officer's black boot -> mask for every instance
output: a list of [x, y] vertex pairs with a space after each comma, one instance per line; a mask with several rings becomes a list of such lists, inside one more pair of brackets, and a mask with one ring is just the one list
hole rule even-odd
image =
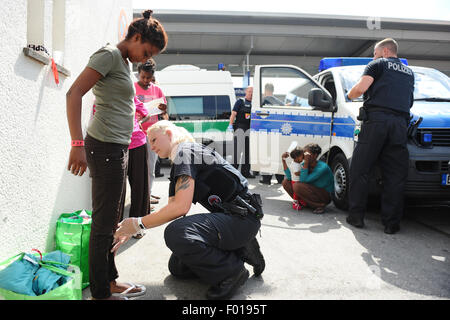
[[282, 184], [282, 183], [284, 179], [284, 175], [278, 174], [275, 175], [275, 176], [277, 180], [278, 184]]
[[384, 233], [389, 234], [394, 234], [398, 232], [399, 230], [400, 232], [400, 225], [396, 224], [394, 225], [386, 225], [384, 231]]
[[248, 179], [249, 178], [253, 179], [254, 177], [255, 179], [255, 175], [252, 175], [250, 172], [250, 166], [245, 164], [243, 164], [242, 167], [241, 172], [244, 177]]
[[217, 285], [211, 286], [208, 290], [206, 294], [206, 298], [210, 300], [217, 300], [228, 299], [232, 297], [238, 288], [244, 284], [249, 277], [249, 273], [247, 269], [243, 268], [238, 273], [230, 277], [223, 280], [219, 283]]
[[362, 228], [364, 227], [364, 223], [363, 219], [354, 215], [349, 215], [346, 219], [347, 223], [348, 223], [353, 226], [358, 228]]
[[258, 181], [261, 182], [259, 183], [270, 185], [271, 183], [271, 181], [272, 175], [262, 175], [262, 179]]
[[246, 246], [238, 250], [237, 251], [237, 255], [245, 262], [253, 266], [253, 271], [255, 276], [261, 275], [265, 268], [265, 261], [256, 238], [253, 238]]

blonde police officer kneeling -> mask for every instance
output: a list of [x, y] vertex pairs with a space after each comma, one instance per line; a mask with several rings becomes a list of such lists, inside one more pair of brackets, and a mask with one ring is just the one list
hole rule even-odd
[[[159, 210], [141, 218], [130, 218], [122, 220], [115, 234], [115, 251], [134, 234], [144, 229], [155, 227], [172, 221], [166, 228], [164, 236], [167, 245], [172, 252], [168, 265], [170, 273], [180, 278], [198, 278], [211, 285], [206, 294], [207, 299], [229, 299], [249, 277], [249, 273], [244, 266], [244, 262], [252, 264], [255, 276], [259, 276], [265, 268], [265, 262], [255, 237], [260, 227], [263, 214], [259, 195], [248, 193], [248, 181], [215, 151], [195, 142], [190, 134], [184, 129], [176, 126], [170, 122], [163, 120], [152, 126], [148, 133], [151, 148], [162, 158], [169, 158], [173, 161], [170, 174], [169, 201], [167, 205]], [[200, 202], [210, 213], [185, 216], [193, 203]]]

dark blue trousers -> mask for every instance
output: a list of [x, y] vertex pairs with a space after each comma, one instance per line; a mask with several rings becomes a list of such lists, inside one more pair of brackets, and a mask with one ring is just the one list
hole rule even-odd
[[176, 265], [169, 266], [169, 270], [176, 276], [189, 271], [193, 273], [207, 284], [214, 285], [240, 271], [244, 267], [244, 263], [234, 251], [246, 245], [251, 239], [255, 237], [260, 227], [260, 220], [253, 216], [249, 215], [244, 218], [237, 215], [229, 215], [222, 213], [206, 213], [204, 214], [196, 214], [180, 218], [172, 222], [166, 227], [164, 236], [166, 244], [176, 258], [170, 260], [181, 262]]

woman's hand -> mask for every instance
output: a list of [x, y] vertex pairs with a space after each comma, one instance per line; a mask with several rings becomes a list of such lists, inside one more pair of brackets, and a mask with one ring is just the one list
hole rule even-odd
[[168, 111], [167, 110], [167, 104], [161, 104], [158, 106], [158, 110], [159, 109], [164, 112]]
[[282, 154], [281, 158], [284, 160], [288, 158], [289, 156], [289, 152], [286, 152]]
[[310, 152], [306, 151], [303, 155], [304, 155], [304, 163], [303, 168], [309, 168], [310, 163], [312, 159], [312, 154]]
[[306, 162], [310, 162], [311, 160], [312, 154], [310, 152], [306, 151], [305, 153], [304, 151], [304, 161]]
[[85, 151], [84, 147], [72, 147], [70, 153], [69, 157], [68, 170], [72, 172], [72, 174], [80, 176], [82, 176], [86, 170], [87, 166], [86, 154]]

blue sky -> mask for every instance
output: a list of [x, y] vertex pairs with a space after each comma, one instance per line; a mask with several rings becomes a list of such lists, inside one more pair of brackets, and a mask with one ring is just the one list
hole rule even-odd
[[315, 0], [311, 1], [289, 0], [258, 0], [260, 1], [230, 0], [223, 1], [217, 0], [161, 0], [157, 1], [143, 0], [133, 0], [133, 7], [137, 9], [151, 9], [155, 11], [160, 9], [201, 10], [224, 11], [236, 11], [293, 13], [326, 14], [358, 16], [377, 17], [389, 17], [409, 19], [421, 19], [444, 20], [450, 21], [450, 0], [428, 0], [424, 1], [402, 0], [397, 1], [393, 0], [376, 0], [372, 1], [362, 0]]

